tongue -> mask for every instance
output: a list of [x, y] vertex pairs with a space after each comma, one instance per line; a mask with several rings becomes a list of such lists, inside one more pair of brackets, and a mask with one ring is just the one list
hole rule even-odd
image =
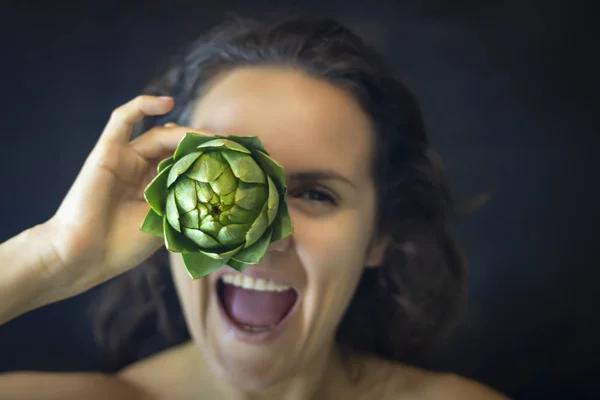
[[224, 283], [223, 294], [224, 306], [231, 318], [242, 325], [255, 326], [267, 326], [274, 325], [281, 321], [295, 303], [296, 293], [291, 289], [285, 292], [259, 291], [245, 289]]

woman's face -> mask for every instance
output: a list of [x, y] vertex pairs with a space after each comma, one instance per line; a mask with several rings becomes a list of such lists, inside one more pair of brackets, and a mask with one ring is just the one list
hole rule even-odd
[[[284, 166], [288, 190], [287, 201], [294, 228], [294, 235], [272, 244], [263, 260], [258, 265], [250, 266], [241, 274], [225, 266], [207, 277], [194, 281], [190, 279], [178, 254], [171, 254], [172, 270], [191, 335], [216, 374], [238, 388], [259, 389], [318, 366], [333, 344], [335, 331], [352, 297], [364, 267], [381, 263], [382, 246], [369, 246], [373, 231], [375, 211], [375, 189], [370, 173], [372, 135], [368, 118], [350, 94], [328, 83], [311, 77], [299, 71], [269, 67], [247, 67], [219, 76], [195, 106], [189, 126], [223, 135], [258, 136], [271, 156]], [[235, 275], [247, 276], [246, 283]]]

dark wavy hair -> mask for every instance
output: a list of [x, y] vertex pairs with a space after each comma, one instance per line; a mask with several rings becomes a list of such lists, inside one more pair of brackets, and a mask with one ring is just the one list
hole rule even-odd
[[[217, 74], [242, 66], [279, 65], [298, 69], [352, 93], [372, 121], [375, 152], [372, 161], [372, 169], [377, 191], [377, 233], [390, 239], [383, 266], [364, 270], [356, 292], [337, 330], [336, 336], [339, 344], [350, 352], [366, 353], [392, 360], [418, 364], [420, 356], [455, 324], [460, 313], [466, 280], [465, 260], [451, 227], [458, 208], [449, 191], [447, 181], [438, 158], [431, 149], [420, 109], [412, 94], [386, 64], [380, 54], [349, 29], [333, 19], [304, 16], [294, 16], [268, 23], [237, 19], [220, 26], [186, 47], [171, 60], [160, 75], [144, 90], [145, 94], [174, 96], [175, 108], [166, 116], [147, 118], [136, 127], [136, 135], [170, 120], [187, 126], [194, 103]], [[142, 352], [183, 342], [189, 338], [168, 268], [167, 252], [162, 248], [144, 264], [111, 282], [103, 295], [95, 320], [96, 338], [116, 362], [117, 368], [142, 357]], [[151, 342], [158, 337], [162, 342]]]

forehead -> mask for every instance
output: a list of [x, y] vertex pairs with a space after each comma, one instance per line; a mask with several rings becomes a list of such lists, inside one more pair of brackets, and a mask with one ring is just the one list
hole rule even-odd
[[206, 129], [218, 134], [258, 136], [269, 153], [290, 172], [319, 169], [331, 169], [359, 182], [368, 175], [371, 149], [371, 132], [368, 118], [351, 94], [326, 82], [309, 76], [300, 71], [265, 67], [250, 67], [232, 71], [219, 77], [195, 104], [190, 123], [194, 129]]

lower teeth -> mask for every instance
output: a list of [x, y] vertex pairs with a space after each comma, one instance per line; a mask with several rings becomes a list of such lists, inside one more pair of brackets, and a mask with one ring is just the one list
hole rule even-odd
[[243, 325], [242, 327], [246, 330], [248, 330], [254, 332], [260, 332], [268, 330], [271, 327], [267, 326], [253, 326]]

